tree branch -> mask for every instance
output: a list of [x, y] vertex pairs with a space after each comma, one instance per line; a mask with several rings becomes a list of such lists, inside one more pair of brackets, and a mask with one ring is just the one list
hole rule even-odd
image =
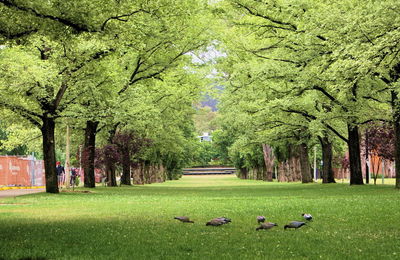
[[264, 56], [259, 54], [258, 55], [256, 51], [247, 50], [249, 51], [249, 52], [258, 57], [261, 58], [269, 60], [271, 60], [283, 62], [295, 64], [297, 66], [301, 66], [302, 64], [302, 63], [290, 60], [284, 59], [273, 58]]
[[17, 10], [26, 12], [40, 18], [47, 19], [58, 22], [74, 29], [79, 32], [95, 32], [98, 30], [91, 28], [89, 28], [89, 26], [73, 22], [65, 18], [55, 16], [46, 14], [43, 14], [32, 8], [19, 5], [11, 0], [0, 0], [0, 4], [1, 3], [8, 7], [13, 8]]
[[238, 7], [243, 8], [248, 11], [251, 15], [259, 17], [267, 20], [274, 23], [282, 25], [288, 26], [292, 29], [289, 30], [296, 31], [297, 31], [297, 26], [291, 23], [281, 21], [273, 18], [264, 14], [261, 14], [251, 9], [249, 8], [251, 7], [246, 6], [241, 3], [237, 2], [234, 3], [236, 3]]
[[[318, 118], [314, 116], [307, 113], [303, 111], [301, 111], [290, 109], [284, 110], [286, 109], [282, 109], [282, 111], [286, 112], [295, 113], [302, 115], [307, 118], [315, 120]], [[346, 138], [337, 131], [331, 126], [325, 122], [322, 122], [326, 127], [334, 133], [341, 139], [347, 143], [348, 143], [348, 139]]]
[[387, 123], [391, 123], [391, 122], [390, 120], [380, 119], [371, 119], [358, 123], [357, 124], [357, 125], [361, 125], [366, 124], [377, 121], [380, 122]]
[[8, 103], [1, 101], [0, 102], [0, 106], [2, 106], [5, 108], [10, 110], [15, 113], [16, 112], [29, 121], [34, 125], [40, 128], [41, 126], [41, 125], [36, 119], [35, 121], [35, 117], [42, 119], [43, 118], [41, 115], [34, 112], [28, 110], [20, 106], [12, 105], [11, 105]]
[[342, 135], [331, 126], [327, 124], [324, 122], [322, 123], [330, 130], [334, 133], [341, 139], [345, 142], [347, 143], [350, 141]]
[[0, 35], [2, 35], [6, 38], [10, 40], [12, 40], [20, 38], [36, 32], [39, 30], [37, 29], [33, 29], [21, 32], [15, 33], [13, 34], [6, 31], [1, 28], [0, 29]]
[[104, 31], [106, 26], [108, 22], [112, 20], [116, 20], [125, 22], [129, 21], [121, 18], [128, 17], [129, 17], [137, 13], [142, 12], [147, 13], [151, 13], [147, 11], [142, 9], [138, 9], [140, 10], [136, 10], [130, 13], [116, 16], [113, 16], [106, 19], [101, 26], [101, 31]]
[[69, 19], [53, 15], [45, 14], [41, 13], [33, 8], [20, 5], [12, 0], [0, 0], [0, 3], [10, 8], [29, 13], [39, 18], [51, 20], [72, 28], [78, 32], [99, 32], [104, 31], [106, 26], [109, 21], [113, 20], [126, 21], [122, 18], [131, 16], [139, 12], [151, 13], [150, 12], [142, 9], [136, 10], [130, 13], [117, 16], [112, 16], [106, 19], [99, 28], [95, 28], [98, 26], [92, 26], [85, 24], [78, 23]]
[[348, 109], [343, 105], [335, 98], [327, 92], [324, 88], [317, 86], [316, 86], [311, 87], [315, 90], [317, 90], [324, 94], [327, 97], [333, 102], [338, 105], [346, 112], [348, 112]]
[[379, 103], [387, 103], [389, 102], [385, 102], [373, 97], [369, 96], [363, 96], [362, 98], [375, 101]]

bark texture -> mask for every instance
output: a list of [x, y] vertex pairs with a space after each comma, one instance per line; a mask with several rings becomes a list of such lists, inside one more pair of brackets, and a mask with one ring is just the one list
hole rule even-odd
[[263, 151], [266, 173], [265, 177], [266, 181], [272, 182], [273, 180], [274, 162], [274, 158], [273, 154], [272, 149], [269, 145], [265, 144], [263, 144]]
[[392, 91], [392, 108], [394, 112], [393, 121], [394, 121], [395, 139], [395, 173], [396, 179], [395, 188], [400, 189], [400, 101], [399, 101], [397, 93], [394, 91]]
[[54, 136], [55, 128], [55, 123], [54, 118], [45, 115], [42, 120], [43, 120], [43, 124], [41, 128], [42, 135], [43, 141], [44, 163], [45, 170], [46, 192], [51, 193], [59, 193], [58, 180], [56, 169], [55, 145], [55, 140]]
[[336, 183], [334, 176], [334, 172], [332, 166], [333, 155], [332, 150], [332, 144], [328, 138], [329, 137], [321, 137], [323, 138], [319, 138], [321, 144], [322, 150], [323, 163], [322, 176], [323, 183]]
[[307, 144], [303, 143], [301, 144], [300, 144], [298, 148], [299, 148], [300, 165], [301, 169], [301, 177], [302, 183], [308, 183], [312, 182], [311, 168], [310, 166], [308, 152], [308, 148]]
[[85, 161], [84, 168], [84, 187], [93, 188], [95, 188], [95, 164], [94, 166], [95, 158], [95, 148], [97, 129], [99, 122], [95, 121], [90, 121], [90, 120], [86, 122], [85, 135], [85, 137], [84, 150], [87, 157]]
[[348, 125], [348, 144], [349, 152], [350, 174], [350, 185], [360, 185], [364, 184], [363, 181], [361, 166], [361, 161], [360, 146], [359, 135], [358, 126], [354, 126]]

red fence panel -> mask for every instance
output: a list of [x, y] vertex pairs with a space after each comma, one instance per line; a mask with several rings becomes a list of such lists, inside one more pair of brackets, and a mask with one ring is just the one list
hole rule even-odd
[[44, 186], [44, 179], [43, 160], [36, 160], [31, 156], [27, 157], [11, 156], [0, 156], [0, 186]]

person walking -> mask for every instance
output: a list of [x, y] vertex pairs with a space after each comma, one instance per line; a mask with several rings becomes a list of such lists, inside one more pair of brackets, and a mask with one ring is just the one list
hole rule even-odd
[[71, 171], [70, 184], [71, 186], [75, 186], [76, 182], [77, 173], [77, 169], [73, 167], [72, 169], [71, 167]]
[[56, 163], [56, 169], [58, 180], [58, 186], [60, 187], [64, 182], [65, 170], [64, 168], [58, 160]]

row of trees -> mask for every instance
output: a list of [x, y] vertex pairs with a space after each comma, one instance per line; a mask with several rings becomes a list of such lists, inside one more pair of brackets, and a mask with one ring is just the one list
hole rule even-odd
[[[103, 155], [117, 146], [123, 153], [121, 164], [123, 170], [122, 183], [130, 184], [127, 167], [140, 160], [147, 165], [162, 165], [167, 170], [169, 178], [173, 178], [183, 164], [189, 160], [195, 150], [196, 142], [192, 120], [194, 111], [192, 104], [199, 99], [202, 84], [189, 55], [210, 45], [208, 34], [210, 27], [207, 23], [209, 14], [207, 4], [202, 1], [165, 0], [135, 1], [107, 1], [103, 0], [89, 1], [32, 1], [0, 0], [0, 106], [4, 121], [22, 125], [26, 133], [35, 132], [42, 140], [42, 149], [45, 166], [47, 192], [58, 193], [57, 178], [55, 170], [56, 150], [62, 143], [60, 136], [67, 125], [72, 128], [73, 145], [78, 153], [79, 144], [83, 144], [85, 176], [85, 187], [94, 187], [95, 146], [103, 146]], [[115, 185], [115, 166], [106, 162], [110, 185]], [[132, 159], [138, 152], [137, 146], [144, 148], [136, 159]], [[140, 140], [148, 140], [146, 145], [137, 145]], [[37, 130], [28, 129], [33, 125]]]
[[260, 178], [271, 180], [275, 160], [279, 161], [278, 172], [288, 180], [312, 181], [308, 156], [310, 148], [319, 143], [322, 151], [324, 182], [334, 182], [332, 164], [334, 152], [349, 151], [350, 184], [363, 184], [361, 168], [360, 133], [366, 133], [372, 123], [379, 124], [384, 123], [393, 129], [397, 180], [396, 187], [400, 187], [400, 123], [399, 86], [400, 64], [399, 56], [400, 20], [398, 15], [400, 4], [394, 0], [360, 2], [353, 0], [334, 2], [304, 0], [295, 1], [224, 0], [220, 1], [149, 0], [143, 1], [34, 1], [0, 0], [0, 105], [3, 121], [26, 136], [26, 142], [42, 137], [42, 152], [45, 163], [47, 192], [58, 193], [55, 169], [56, 149], [62, 145], [61, 136], [66, 126], [71, 127], [76, 153], [81, 143], [85, 165], [85, 186], [94, 187], [94, 175], [96, 146], [101, 147], [96, 156], [108, 173], [110, 185], [115, 185], [115, 166], [122, 167], [122, 183], [130, 184], [126, 169], [133, 165], [151, 166], [165, 168], [169, 178], [174, 178], [184, 163], [192, 159], [198, 148], [192, 119], [194, 111], [193, 103], [199, 99], [202, 85], [206, 86], [211, 77], [202, 78], [194, 71], [203, 63], [193, 64], [191, 54], [201, 51], [218, 41], [226, 54], [218, 65], [221, 82], [226, 87], [221, 97], [222, 131], [214, 131], [213, 138], [223, 162], [233, 160], [242, 177], [247, 178], [249, 167]]
[[[334, 151], [343, 153], [346, 149], [349, 154], [350, 184], [363, 184], [361, 166], [360, 135], [368, 130], [373, 122], [377, 125], [385, 124], [394, 130], [394, 156], [396, 163], [396, 187], [400, 189], [400, 104], [399, 99], [400, 53], [400, 3], [394, 0], [376, 1], [314, 1], [309, 0], [288, 1], [226, 0], [215, 3], [214, 14], [219, 21], [221, 46], [227, 57], [219, 63], [220, 77], [226, 87], [222, 99], [223, 129], [227, 136], [236, 136], [231, 143], [231, 155], [237, 157], [237, 168], [257, 168], [262, 154], [271, 154], [272, 147], [279, 162], [298, 166], [303, 183], [311, 181], [308, 150], [319, 142], [322, 149], [323, 167], [323, 183], [334, 182], [332, 167], [332, 158]], [[266, 169], [268, 180], [271, 175], [272, 169]], [[290, 158], [299, 158], [294, 161]]]

